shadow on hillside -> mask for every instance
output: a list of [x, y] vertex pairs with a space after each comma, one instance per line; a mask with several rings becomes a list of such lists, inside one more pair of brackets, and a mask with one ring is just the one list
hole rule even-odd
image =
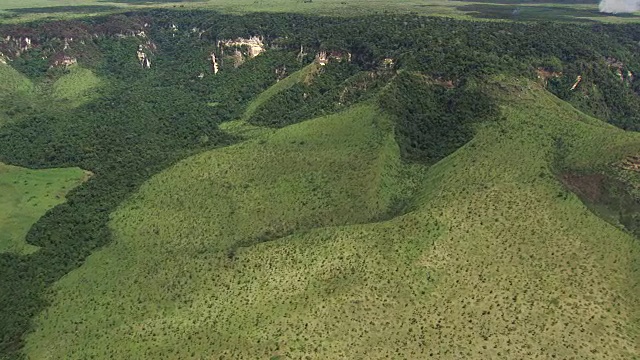
[[560, 175], [559, 178], [566, 188], [578, 196], [582, 201], [593, 213], [614, 225], [623, 225], [625, 229], [632, 233], [637, 237], [640, 237], [640, 200], [630, 192], [630, 185], [612, 177], [597, 173], [580, 173], [568, 172]]

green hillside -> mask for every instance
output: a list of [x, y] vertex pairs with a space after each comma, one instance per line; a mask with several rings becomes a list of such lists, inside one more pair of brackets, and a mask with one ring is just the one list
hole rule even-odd
[[5, 105], [0, 108], [0, 126], [9, 121], [14, 114], [29, 106], [30, 97], [35, 90], [35, 87], [29, 79], [14, 69], [9, 65], [0, 62], [0, 101]]
[[9, 65], [0, 63], [0, 75], [4, 81], [0, 85], [0, 92], [3, 96], [12, 95], [16, 93], [25, 92], [31, 91], [33, 87], [28, 78], [27, 78], [15, 70]]
[[[77, 168], [34, 170], [8, 165], [0, 163], [0, 253], [8, 253], [27, 254], [34, 251], [38, 248], [25, 242], [25, 237], [30, 228], [44, 213], [60, 203], [64, 202], [66, 193], [81, 183], [85, 175], [83, 171]], [[34, 106], [36, 95], [36, 88], [30, 79], [17, 71], [7, 64], [0, 63], [0, 101], [4, 105], [0, 110], [0, 126], [10, 121], [16, 115]]]
[[0, 163], [0, 253], [7, 252], [25, 254], [34, 251], [38, 248], [25, 243], [25, 236], [32, 225], [48, 210], [65, 201], [66, 193], [81, 183], [86, 176], [82, 170], [77, 168], [61, 169], [31, 170]]
[[[499, 97], [504, 121], [480, 127], [472, 141], [419, 176], [421, 166], [402, 165], [390, 122], [372, 105], [359, 105], [337, 115], [307, 121], [235, 146], [196, 155], [157, 175], [112, 216], [110, 226], [116, 237], [113, 244], [89, 257], [86, 264], [56, 284], [52, 306], [37, 317], [35, 331], [27, 337], [26, 352], [30, 358], [141, 357], [145, 358], [314, 359], [353, 358], [573, 358], [627, 359], [639, 356], [640, 305], [637, 301], [640, 246], [630, 235], [590, 213], [577, 197], [566, 191], [551, 171], [557, 158], [557, 140], [560, 135], [568, 148], [563, 160], [574, 169], [599, 169], [640, 149], [640, 136], [600, 124], [530, 82], [504, 79], [484, 89]], [[396, 200], [404, 197], [408, 213], [388, 213]], [[412, 182], [419, 186], [411, 201], [406, 202]]]
[[96, 89], [100, 84], [100, 80], [91, 70], [76, 66], [70, 66], [68, 72], [58, 78], [52, 85], [52, 97], [62, 102], [65, 106], [76, 107], [88, 102], [97, 96]]

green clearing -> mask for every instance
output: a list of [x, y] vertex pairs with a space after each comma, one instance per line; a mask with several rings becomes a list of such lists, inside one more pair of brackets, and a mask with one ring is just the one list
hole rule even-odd
[[64, 75], [60, 77], [52, 84], [51, 93], [54, 99], [62, 101], [67, 107], [77, 107], [88, 102], [97, 96], [95, 91], [100, 85], [101, 81], [91, 70], [83, 68], [79, 66], [71, 66]]
[[77, 168], [37, 170], [33, 170], [7, 165], [0, 163], [0, 253], [8, 252], [22, 254], [27, 254], [37, 250], [37, 247], [25, 243], [25, 237], [32, 224], [36, 222], [46, 211], [65, 201], [66, 193], [81, 183], [86, 176], [85, 172]]
[[0, 83], [0, 96], [18, 95], [28, 93], [34, 90], [33, 85], [29, 79], [8, 65], [0, 62], [0, 77], [2, 80]]
[[[31, 226], [46, 212], [55, 206], [65, 201], [66, 193], [81, 183], [86, 174], [77, 168], [34, 170], [8, 165], [0, 163], [0, 253], [29, 254], [38, 248], [25, 242], [25, 237]], [[0, 63], [0, 101], [10, 105], [0, 110], [0, 126], [9, 121], [14, 112], [22, 108], [30, 106], [36, 97], [36, 86], [26, 77], [8, 65]]]
[[7, 64], [0, 62], [0, 100], [4, 105], [0, 110], [0, 126], [8, 122], [14, 113], [27, 106], [35, 91], [35, 87], [31, 81], [26, 77]]
[[156, 175], [112, 215], [110, 225], [115, 237], [111, 244], [90, 256], [85, 264], [55, 284], [52, 305], [35, 319], [35, 330], [27, 336], [25, 352], [29, 358], [85, 359], [93, 357], [254, 359], [276, 357], [283, 359], [386, 358], [552, 358], [631, 359], [640, 356], [639, 245], [630, 234], [594, 215], [554, 177], [552, 170], [559, 158], [575, 170], [602, 169], [625, 156], [640, 151], [640, 135], [619, 130], [584, 115], [532, 82], [502, 78], [484, 88], [500, 99], [503, 121], [480, 126], [473, 140], [431, 168], [401, 162], [391, 122], [371, 104], [356, 105], [345, 112], [296, 124], [260, 135], [243, 143], [193, 156]]

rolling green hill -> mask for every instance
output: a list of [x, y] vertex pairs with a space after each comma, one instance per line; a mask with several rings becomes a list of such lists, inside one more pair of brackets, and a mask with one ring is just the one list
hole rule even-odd
[[6, 252], [26, 254], [38, 249], [24, 242], [27, 231], [46, 211], [65, 201], [66, 193], [81, 183], [87, 175], [79, 168], [61, 169], [31, 170], [7, 165], [0, 163], [0, 252]]
[[0, 84], [0, 94], [3, 96], [8, 96], [23, 93], [27, 93], [33, 90], [33, 86], [29, 80], [29, 79], [15, 70], [10, 66], [6, 64], [0, 63], [0, 75], [3, 80]]
[[17, 71], [7, 64], [0, 63], [0, 94], [0, 100], [4, 105], [0, 110], [0, 126], [9, 121], [15, 113], [22, 111], [22, 109], [29, 106], [28, 103], [32, 96], [35, 90], [35, 86], [28, 78]]
[[52, 85], [52, 97], [62, 102], [65, 106], [76, 107], [88, 102], [97, 96], [96, 91], [100, 84], [100, 80], [91, 70], [76, 66], [72, 66], [67, 73], [59, 77]]
[[[402, 165], [390, 121], [372, 105], [358, 105], [342, 113], [297, 124], [237, 145], [191, 157], [154, 177], [111, 218], [115, 242], [88, 258], [87, 263], [57, 283], [52, 305], [37, 318], [34, 332], [28, 336], [25, 351], [29, 357], [77, 358], [98, 357], [281, 359], [384, 358], [573, 358], [627, 359], [639, 356], [640, 307], [638, 302], [640, 245], [629, 234], [592, 214], [574, 194], [568, 193], [554, 175], [558, 136], [568, 145], [562, 161], [574, 170], [604, 169], [613, 162], [640, 150], [640, 136], [608, 126], [579, 112], [531, 82], [501, 78], [484, 89], [498, 97], [504, 121], [480, 126], [472, 141], [432, 167]], [[396, 199], [404, 199], [404, 213], [390, 212]]]
[[[85, 175], [83, 171], [77, 168], [33, 170], [7, 165], [0, 163], [0, 253], [8, 253], [27, 254], [36, 250], [35, 246], [25, 243], [25, 237], [29, 229], [44, 213], [60, 203], [64, 202], [66, 193], [81, 183]], [[13, 116], [27, 108], [32, 107], [36, 97], [36, 88], [30, 79], [17, 71], [7, 64], [0, 63], [0, 101], [4, 105], [0, 110], [0, 127], [11, 120]]]
[[270, 87], [250, 102], [245, 111], [243, 117], [244, 120], [251, 118], [258, 108], [274, 97], [276, 95], [286, 90], [303, 81], [308, 77], [311, 76], [318, 71], [319, 65], [314, 62], [288, 76], [274, 85]]

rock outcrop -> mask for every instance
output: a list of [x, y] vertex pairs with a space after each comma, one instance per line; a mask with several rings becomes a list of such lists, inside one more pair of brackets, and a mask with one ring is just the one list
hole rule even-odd
[[244, 51], [248, 57], [252, 58], [258, 56], [266, 50], [262, 37], [257, 36], [253, 36], [248, 39], [242, 38], [238, 38], [234, 40], [224, 40], [218, 41], [218, 48], [222, 50], [224, 48], [233, 48], [237, 50], [242, 52]]
[[[332, 61], [340, 62], [344, 61], [351, 62], [352, 56], [350, 52], [334, 51], [321, 51], [316, 54], [315, 60], [319, 65], [323, 66], [327, 64]], [[301, 52], [302, 54], [302, 47]]]
[[219, 67], [216, 56], [214, 52], [212, 52], [211, 55], [211, 60], [212, 70], [214, 74], [217, 74], [219, 71]]
[[537, 78], [541, 80], [544, 86], [546, 87], [550, 78], [558, 78], [562, 76], [562, 72], [559, 72], [551, 71], [545, 68], [540, 67], [536, 69], [537, 77]]
[[57, 67], [63, 67], [67, 68], [72, 65], [77, 64], [77, 59], [74, 57], [62, 54], [62, 55], [57, 56], [53, 61], [50, 67], [50, 68]]
[[581, 82], [582, 80], [582, 76], [580, 75], [578, 75], [574, 83], [570, 89], [572, 91], [576, 89]]
[[141, 66], [148, 69], [151, 67], [151, 61], [148, 56], [144, 50], [145, 49], [143, 45], [139, 45], [137, 52], [137, 58]]
[[621, 61], [615, 58], [611, 57], [606, 57], [605, 61], [608, 67], [613, 70], [617, 78], [622, 82], [626, 82], [630, 85], [634, 79], [634, 74], [630, 70], [626, 69], [626, 65]]

